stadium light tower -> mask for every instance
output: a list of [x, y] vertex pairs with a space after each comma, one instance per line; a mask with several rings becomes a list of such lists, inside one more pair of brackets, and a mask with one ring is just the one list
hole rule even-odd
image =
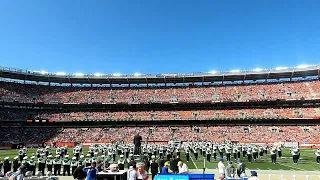
[[208, 73], [212, 74], [214, 74], [218, 73], [214, 70], [213, 70]]

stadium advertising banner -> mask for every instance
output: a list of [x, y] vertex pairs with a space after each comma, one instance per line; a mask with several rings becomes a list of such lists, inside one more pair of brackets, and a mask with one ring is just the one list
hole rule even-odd
[[43, 144], [41, 143], [27, 143], [26, 146], [28, 148], [33, 148], [42, 147]]
[[12, 148], [12, 145], [10, 144], [0, 144], [0, 150], [7, 150]]
[[299, 143], [297, 142], [284, 142], [283, 146], [286, 148], [298, 148], [299, 147]]

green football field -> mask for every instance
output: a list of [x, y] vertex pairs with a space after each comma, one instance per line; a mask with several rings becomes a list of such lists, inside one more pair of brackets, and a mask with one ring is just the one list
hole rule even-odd
[[[260, 170], [285, 170], [308, 171], [317, 171], [320, 169], [320, 165], [316, 163], [315, 149], [301, 149], [301, 156], [298, 164], [293, 164], [292, 157], [288, 149], [284, 149], [283, 153], [283, 157], [281, 159], [277, 158], [277, 164], [272, 164], [271, 161], [270, 154], [266, 155], [261, 159], [257, 159], [257, 161], [253, 161], [252, 163], [248, 163], [247, 159], [241, 158], [247, 168], [251, 169]], [[189, 162], [186, 162], [185, 154], [181, 151], [181, 157], [182, 161], [187, 163], [189, 169], [202, 169], [204, 166], [204, 161], [203, 157], [199, 154], [198, 160], [196, 160], [192, 153]], [[1, 162], [6, 156], [10, 156], [10, 161], [12, 161], [14, 157], [18, 155], [18, 150], [0, 150], [0, 156]], [[218, 161], [214, 161], [212, 156], [211, 158], [211, 162], [206, 161], [206, 168], [211, 169], [216, 169]], [[32, 153], [36, 153], [36, 149], [28, 149], [28, 157], [31, 157]], [[68, 148], [69, 155], [72, 155], [72, 148]], [[236, 162], [232, 157], [233, 164], [236, 166]], [[84, 149], [84, 153], [85, 155], [89, 149]], [[55, 150], [53, 149], [51, 151], [55, 156]], [[117, 160], [119, 157], [117, 155]], [[225, 161], [225, 165], [227, 164]]]

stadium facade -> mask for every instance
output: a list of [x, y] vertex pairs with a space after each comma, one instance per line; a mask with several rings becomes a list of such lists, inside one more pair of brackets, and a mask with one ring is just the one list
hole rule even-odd
[[[265, 142], [284, 141], [293, 141], [293, 136], [285, 137], [290, 130], [293, 129], [299, 143], [306, 142], [311, 144], [319, 140], [319, 134], [320, 112], [319, 108], [320, 98], [320, 65], [291, 68], [259, 69], [248, 71], [233, 70], [233, 71], [203, 73], [146, 75], [138, 74], [127, 75], [113, 74], [93, 74], [89, 75], [79, 74], [53, 73], [0, 67], [0, 84], [1, 128], [4, 135], [1, 140], [6, 142], [15, 143], [55, 141], [68, 141], [85, 140], [80, 138], [66, 138], [66, 133], [74, 134], [94, 128], [100, 128], [98, 136], [108, 137], [110, 142], [130, 138], [122, 136], [114, 139], [104, 134], [117, 132], [116, 128], [124, 132], [149, 131], [144, 134], [151, 141], [165, 141], [174, 140], [176, 134], [182, 135], [190, 133], [199, 140], [238, 141], [240, 139], [230, 134], [225, 134], [228, 128], [242, 134], [245, 141], [261, 141], [261, 137], [251, 138], [250, 133], [255, 134], [259, 131], [263, 130], [265, 134], [274, 133], [278, 136], [282, 133], [284, 137], [279, 139], [264, 139]], [[27, 138], [37, 133], [44, 133], [50, 132], [37, 138]], [[27, 136], [17, 138], [16, 131]], [[226, 136], [215, 138], [219, 131]], [[102, 139], [91, 138], [90, 141], [101, 142]], [[164, 139], [154, 137], [167, 133]], [[191, 136], [187, 136], [178, 140], [185, 141]], [[101, 131], [101, 128], [111, 128], [106, 131]], [[202, 134], [213, 134], [206, 137]], [[190, 132], [185, 130], [190, 127]], [[160, 131], [155, 130], [158, 126]]]

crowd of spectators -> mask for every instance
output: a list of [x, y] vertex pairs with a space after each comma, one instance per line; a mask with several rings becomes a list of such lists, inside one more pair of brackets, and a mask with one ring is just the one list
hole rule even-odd
[[87, 120], [205, 120], [217, 118], [312, 118], [320, 118], [320, 110], [317, 108], [269, 108], [267, 109], [232, 109], [210, 110], [197, 110], [157, 111], [130, 111], [108, 112], [77, 112], [59, 113], [49, 112], [38, 114], [36, 118], [44, 119], [48, 119], [56, 121]]
[[25, 109], [16, 109], [4, 108], [0, 110], [0, 120], [4, 121], [21, 120], [25, 121], [29, 119], [38, 120], [68, 121], [77, 120], [77, 121], [90, 120], [136, 120], [204, 120], [208, 120], [220, 118], [283, 118], [301, 118], [316, 119], [320, 118], [320, 108], [303, 107], [299, 108], [269, 108], [261, 109], [263, 108], [241, 109], [228, 109], [196, 110], [172, 110], [154, 111], [150, 110], [142, 111], [119, 111], [111, 112], [113, 111], [95, 112], [84, 111], [70, 112], [64, 112], [52, 110], [52, 111], [35, 110]]
[[139, 132], [145, 142], [162, 141], [202, 141], [225, 142], [298, 142], [302, 143], [307, 142], [320, 142], [320, 126], [259, 126], [253, 125], [251, 126], [217, 126], [201, 127], [197, 130], [193, 127], [118, 127], [96, 128], [72, 128], [50, 127], [32, 128], [10, 127], [12, 128], [1, 127], [0, 136], [0, 142], [45, 142], [49, 141], [54, 142], [105, 142], [106, 140], [109, 142], [131, 142], [134, 135]]
[[154, 103], [177, 102], [183, 102], [196, 103], [218, 101], [216, 102], [231, 101], [237, 102], [250, 101], [258, 101], [284, 99], [292, 100], [309, 99], [316, 99], [320, 98], [320, 94], [319, 89], [320, 85], [320, 81], [315, 80], [313, 81], [290, 82], [276, 83], [229, 85], [207, 86], [173, 87], [145, 87], [123, 88], [89, 87], [46, 86], [42, 85], [18, 84], [16, 83], [0, 82], [0, 100], [11, 102], [15, 101], [27, 103], [34, 103], [38, 102], [51, 103], [136, 103]]

